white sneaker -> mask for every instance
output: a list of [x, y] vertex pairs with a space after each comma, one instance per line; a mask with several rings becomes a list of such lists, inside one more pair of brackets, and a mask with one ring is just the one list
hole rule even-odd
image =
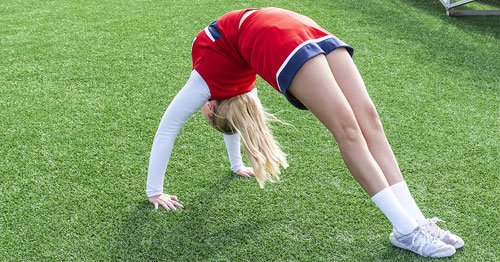
[[397, 247], [411, 251], [425, 257], [433, 257], [435, 258], [452, 256], [456, 251], [454, 247], [450, 245], [445, 244], [440, 240], [432, 236], [426, 231], [422, 230], [419, 226], [414, 231], [407, 235], [403, 235], [399, 233], [394, 229], [389, 238], [390, 242]]
[[429, 233], [434, 237], [439, 239], [443, 242], [449, 245], [451, 245], [455, 247], [455, 249], [458, 249], [464, 246], [464, 242], [463, 239], [458, 236], [453, 234], [448, 231], [443, 230], [437, 226], [436, 222], [445, 222], [436, 217], [435, 217], [431, 219], [427, 219], [426, 222], [420, 225], [421, 229]]

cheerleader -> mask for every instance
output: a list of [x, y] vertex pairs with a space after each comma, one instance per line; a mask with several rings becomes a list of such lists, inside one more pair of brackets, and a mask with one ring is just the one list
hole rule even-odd
[[[167, 211], [183, 207], [176, 196], [163, 194], [163, 179], [175, 138], [190, 115], [201, 109], [204, 116], [215, 129], [223, 133], [233, 172], [245, 177], [255, 176], [261, 188], [266, 181], [274, 182], [280, 173], [280, 167], [288, 167], [285, 155], [275, 141], [267, 126], [265, 112], [258, 99], [255, 84], [257, 74], [283, 95], [296, 108], [310, 111], [333, 135], [339, 147], [343, 159], [352, 175], [394, 226], [389, 238], [390, 242], [397, 247], [409, 250], [425, 257], [450, 257], [465, 243], [459, 237], [436, 226], [437, 218], [427, 219], [420, 210], [409, 191], [385, 134], [377, 112], [360, 75], [352, 59], [353, 48], [322, 28], [308, 17], [287, 10], [276, 8], [258, 8], [232, 11], [220, 17], [199, 33], [193, 42], [192, 51], [193, 68], [189, 80], [168, 107], [161, 121], [153, 143], [147, 179], [147, 197], [156, 210], [161, 204]], [[243, 166], [240, 154], [240, 138], [252, 168]]]

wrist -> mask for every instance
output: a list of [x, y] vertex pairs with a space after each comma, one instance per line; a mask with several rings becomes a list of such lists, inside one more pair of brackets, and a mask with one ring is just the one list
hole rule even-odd
[[231, 170], [234, 172], [232, 173], [236, 173], [241, 170], [244, 166], [242, 163], [241, 164], [233, 165], [231, 168]]
[[146, 194], [148, 199], [149, 198], [157, 196], [160, 196], [164, 193], [161, 191], [155, 191], [151, 192], [147, 192]]

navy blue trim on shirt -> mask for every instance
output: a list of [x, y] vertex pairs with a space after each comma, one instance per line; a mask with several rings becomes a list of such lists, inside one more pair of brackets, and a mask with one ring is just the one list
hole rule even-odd
[[222, 34], [220, 32], [218, 28], [217, 23], [218, 20], [216, 19], [215, 21], [211, 23], [208, 27], [208, 31], [209, 31], [213, 39], [211, 40], [215, 41], [222, 38]]

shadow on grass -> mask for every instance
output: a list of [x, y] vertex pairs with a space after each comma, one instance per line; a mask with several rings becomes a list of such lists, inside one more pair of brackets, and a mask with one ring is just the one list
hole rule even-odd
[[[499, 67], [498, 61], [500, 55], [498, 51], [500, 35], [500, 17], [447, 17], [440, 3], [434, 4], [430, 1], [420, 1], [404, 0], [400, 2], [393, 2], [391, 6], [375, 1], [366, 2], [367, 7], [359, 11], [362, 15], [362, 20], [357, 22], [361, 24], [365, 23], [378, 25], [382, 28], [377, 33], [377, 38], [382, 42], [386, 41], [399, 47], [408, 46], [404, 51], [398, 50], [402, 55], [401, 59], [416, 62], [433, 70], [437, 69], [432, 66], [439, 66], [440, 74], [444, 77], [436, 80], [441, 85], [449, 84], [443, 80], [452, 77], [460, 77], [467, 76], [476, 79], [476, 81], [467, 81], [476, 84], [470, 88], [481, 89], [495, 89], [499, 87], [493, 82]], [[437, 23], [433, 18], [437, 18], [443, 22]], [[422, 11], [424, 15], [413, 8], [407, 7], [414, 7]], [[483, 39], [476, 40], [480, 34]], [[393, 30], [385, 30], [384, 28], [393, 28]], [[429, 19], [427, 15], [433, 16]]]
[[[402, 0], [407, 4], [412, 6], [441, 19], [447, 24], [455, 26], [465, 31], [475, 32], [490, 35], [496, 38], [500, 38], [500, 16], [468, 16], [450, 17], [446, 16], [446, 10], [439, 0], [429, 1]], [[500, 2], [491, 0], [482, 0], [477, 2], [491, 6], [494, 8], [500, 8]]]
[[[222, 258], [236, 257], [239, 250], [234, 247], [241, 246], [244, 250], [254, 235], [261, 234], [263, 222], [259, 219], [258, 214], [253, 214], [245, 208], [234, 212], [227, 212], [227, 208], [221, 213], [219, 209], [225, 205], [225, 198], [231, 189], [227, 187], [231, 180], [240, 178], [232, 175], [222, 176], [214, 183], [207, 187], [201, 192], [185, 202], [189, 202], [186, 208], [173, 212], [167, 212], [160, 208], [156, 213], [149, 202], [143, 200], [127, 212], [120, 227], [115, 234], [117, 237], [112, 248], [113, 260], [136, 261], [140, 260], [151, 261], [207, 261], [218, 260]], [[247, 216], [249, 219], [240, 219]]]
[[[154, 211], [148, 201], [139, 201], [124, 212], [115, 232], [110, 233], [114, 236], [109, 248], [113, 261], [262, 261], [285, 260], [300, 261], [304, 260], [317, 261], [321, 258], [326, 259], [350, 259], [343, 253], [355, 254], [364, 261], [382, 260], [395, 261], [422, 261], [420, 256], [392, 247], [385, 239], [381, 242], [377, 241], [371, 245], [361, 238], [352, 238], [359, 229], [369, 230], [358, 223], [358, 229], [349, 229], [336, 225], [323, 235], [324, 239], [308, 239], [292, 240], [287, 238], [315, 235], [317, 230], [326, 229], [322, 226], [312, 225], [302, 227], [287, 219], [303, 221], [307, 224], [307, 214], [280, 217], [274, 220], [262, 212], [273, 207], [269, 206], [253, 208], [251, 205], [231, 211], [227, 209], [220, 213], [220, 207], [229, 202], [225, 199], [232, 189], [230, 184], [233, 179], [243, 179], [232, 175], [222, 176], [215, 182], [207, 186], [203, 192], [193, 195], [185, 209], [174, 212]], [[275, 231], [282, 230], [287, 227], [268, 227], [269, 223], [277, 223], [295, 227], [284, 237]], [[351, 219], [362, 221], [367, 221], [359, 217]], [[375, 249], [382, 252], [369, 253]], [[345, 212], [352, 215], [351, 209]], [[331, 237], [341, 242], [332, 241]], [[313, 249], [316, 253], [308, 254]], [[348, 238], [343, 240], [342, 235]]]
[[496, 7], [499, 7], [500, 9], [500, 1], [496, 0], [477, 0], [475, 1], [481, 3]]

